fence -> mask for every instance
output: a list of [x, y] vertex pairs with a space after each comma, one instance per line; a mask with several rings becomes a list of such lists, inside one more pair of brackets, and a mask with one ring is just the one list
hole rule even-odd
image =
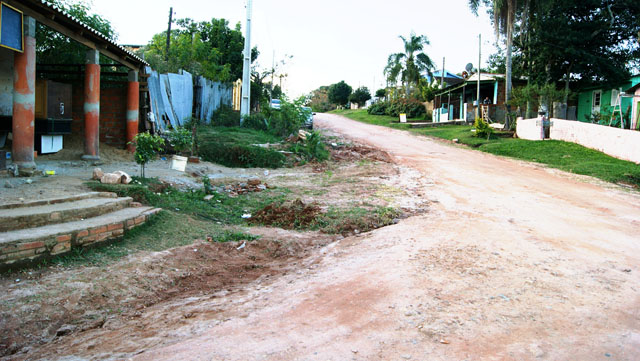
[[205, 122], [209, 123], [214, 112], [222, 105], [232, 105], [232, 85], [215, 82], [198, 76], [195, 81], [195, 88], [193, 77], [190, 73], [183, 71], [179, 74], [159, 74], [147, 67], [146, 72], [150, 75], [148, 82], [151, 110], [156, 129], [164, 130], [170, 127], [175, 128], [182, 126], [193, 117]]

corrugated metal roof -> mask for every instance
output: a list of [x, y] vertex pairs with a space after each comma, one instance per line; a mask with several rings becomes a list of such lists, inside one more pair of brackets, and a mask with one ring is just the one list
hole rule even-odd
[[132, 59], [141, 64], [145, 65], [149, 65], [147, 62], [118, 44], [110, 38], [99, 32], [93, 28], [83, 22], [77, 18], [69, 14], [63, 9], [45, 0], [21, 0], [27, 2], [39, 3], [44, 6], [60, 15], [84, 29], [88, 31], [103, 41], [108, 43], [112, 46], [115, 47]]

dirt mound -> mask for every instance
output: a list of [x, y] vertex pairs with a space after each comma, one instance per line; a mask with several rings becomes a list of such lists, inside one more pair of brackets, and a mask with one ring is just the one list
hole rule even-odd
[[[64, 135], [64, 148], [55, 154], [43, 155], [39, 156], [47, 160], [80, 160], [84, 152], [84, 137], [79, 134]], [[128, 152], [126, 149], [121, 149], [101, 142], [99, 146], [100, 159], [104, 162], [134, 161], [133, 154]]]
[[289, 203], [279, 204], [272, 203], [260, 210], [252, 217], [250, 222], [254, 224], [261, 224], [281, 227], [287, 229], [295, 229], [303, 227], [307, 227], [317, 222], [317, 218], [321, 213], [321, 209], [316, 203], [306, 204], [299, 199]]
[[353, 145], [348, 145], [331, 148], [331, 156], [334, 161], [349, 161], [370, 160], [379, 161], [387, 163], [394, 163], [393, 158], [387, 152], [368, 146], [357, 144], [351, 144]]
[[[258, 227], [254, 229], [261, 238], [257, 240], [222, 243], [199, 240], [190, 245], [156, 253], [140, 253], [108, 267], [85, 267], [78, 269], [51, 268], [42, 272], [35, 271], [28, 274], [7, 275], [0, 279], [0, 286], [5, 292], [0, 298], [0, 304], [4, 305], [0, 313], [0, 323], [4, 331], [0, 336], [0, 358], [32, 351], [40, 345], [46, 344], [65, 336], [78, 337], [87, 331], [105, 332], [118, 327], [124, 320], [137, 319], [151, 306], [173, 298], [196, 297], [205, 293], [221, 292], [226, 294], [238, 291], [244, 285], [261, 277], [269, 278], [295, 268], [296, 263], [290, 260], [307, 257], [313, 248], [323, 246], [333, 241], [332, 237], [313, 232], [299, 233], [279, 230], [275, 231]], [[22, 317], [33, 312], [47, 317]], [[190, 319], [190, 313], [176, 316]], [[278, 239], [293, 239], [284, 243]]]

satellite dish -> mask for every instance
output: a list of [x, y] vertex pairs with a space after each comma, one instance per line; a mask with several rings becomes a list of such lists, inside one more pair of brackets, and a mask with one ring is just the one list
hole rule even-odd
[[468, 63], [465, 67], [465, 70], [469, 73], [471, 73], [473, 69], [473, 65], [472, 63]]

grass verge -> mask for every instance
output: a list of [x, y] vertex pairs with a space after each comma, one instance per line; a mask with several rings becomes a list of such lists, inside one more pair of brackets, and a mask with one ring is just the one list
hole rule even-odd
[[502, 132], [497, 132], [489, 139], [474, 137], [470, 126], [462, 125], [457, 126], [451, 125], [429, 128], [408, 128], [411, 126], [404, 124], [394, 123], [395, 118], [384, 116], [369, 115], [365, 110], [342, 110], [331, 112], [358, 121], [397, 129], [408, 130], [414, 133], [449, 140], [458, 139], [458, 142], [488, 153], [544, 164], [551, 167], [578, 174], [596, 177], [609, 182], [630, 184], [640, 189], [640, 167], [635, 163], [618, 159], [574, 143], [553, 140], [543, 141], [531, 141], [511, 137], [510, 133]]

